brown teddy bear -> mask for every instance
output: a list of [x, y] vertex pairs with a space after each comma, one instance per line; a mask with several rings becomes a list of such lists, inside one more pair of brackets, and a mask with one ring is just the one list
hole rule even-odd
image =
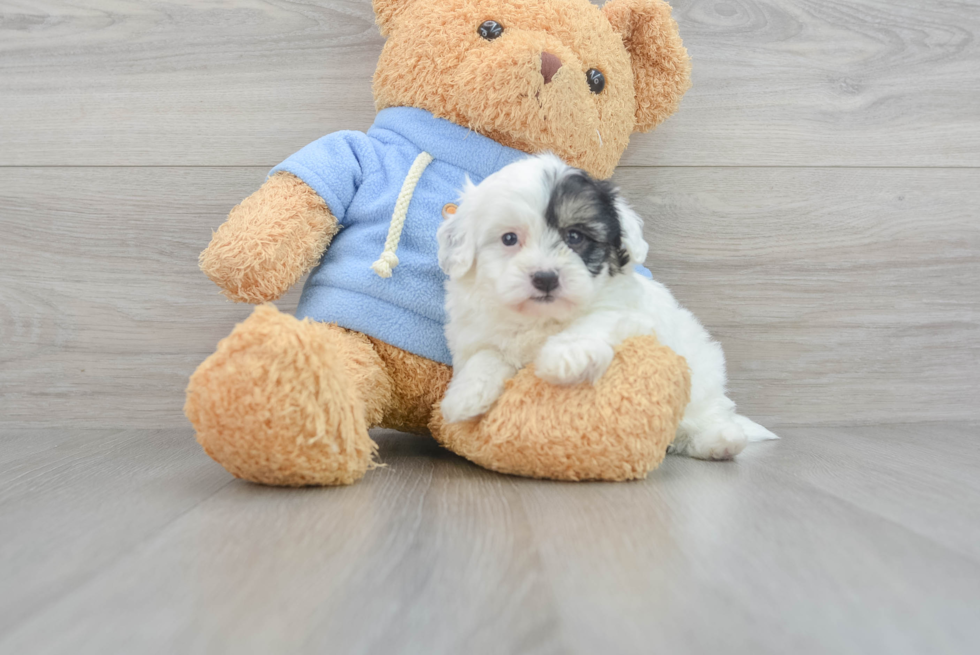
[[651, 337], [632, 338], [619, 348], [612, 366], [596, 386], [552, 387], [524, 369], [484, 418], [461, 424], [443, 424], [437, 406], [452, 374], [443, 333], [443, 276], [437, 265], [435, 232], [467, 177], [475, 182], [526, 154], [549, 150], [599, 178], [610, 177], [633, 132], [650, 130], [674, 112], [689, 83], [689, 63], [668, 6], [663, 0], [610, 0], [601, 10], [585, 0], [374, 0], [374, 11], [386, 43], [373, 80], [378, 116], [368, 133], [341, 132], [322, 137], [276, 167], [261, 188], [232, 210], [200, 258], [201, 269], [235, 302], [264, 303], [276, 299], [312, 268], [296, 318], [263, 303], [231, 333], [190, 377], [185, 410], [205, 451], [237, 477], [273, 485], [351, 484], [373, 466], [376, 448], [367, 431], [376, 426], [432, 434], [448, 448], [489, 469], [544, 478], [624, 480], [643, 477], [662, 460], [688, 400], [689, 376], [685, 361]]

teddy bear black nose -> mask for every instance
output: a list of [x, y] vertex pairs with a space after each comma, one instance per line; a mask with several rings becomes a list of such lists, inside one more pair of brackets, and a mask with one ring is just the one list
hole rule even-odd
[[553, 77], [563, 65], [560, 58], [555, 55], [548, 52], [541, 52], [541, 73], [544, 79], [545, 85], [551, 82]]
[[555, 289], [559, 286], [559, 275], [553, 271], [537, 271], [531, 275], [532, 286], [536, 289], [543, 292], [548, 293]]

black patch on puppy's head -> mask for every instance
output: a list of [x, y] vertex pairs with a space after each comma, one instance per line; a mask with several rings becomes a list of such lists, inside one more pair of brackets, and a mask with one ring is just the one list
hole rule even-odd
[[[593, 276], [598, 276], [606, 265], [610, 275], [620, 274], [630, 258], [622, 243], [622, 231], [616, 205], [616, 190], [610, 183], [593, 178], [583, 171], [576, 169], [559, 177], [554, 181], [545, 215], [546, 225], [558, 233], [571, 250], [577, 253]], [[570, 243], [569, 232], [577, 232], [583, 237], [579, 243]]]

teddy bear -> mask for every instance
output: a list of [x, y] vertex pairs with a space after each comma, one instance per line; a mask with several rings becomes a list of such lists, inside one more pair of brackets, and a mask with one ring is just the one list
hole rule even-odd
[[[378, 115], [368, 132], [336, 132], [313, 142], [274, 168], [260, 188], [232, 210], [200, 257], [200, 268], [231, 300], [259, 305], [191, 375], [184, 409], [204, 450], [235, 476], [259, 483], [288, 486], [352, 484], [377, 465], [370, 427], [431, 434], [444, 446], [484, 467], [506, 473], [563, 480], [625, 480], [643, 477], [662, 460], [689, 398], [689, 372], [683, 359], [648, 335], [622, 343], [607, 373], [594, 385], [555, 387], [535, 377], [531, 368], [519, 372], [486, 416], [453, 425], [443, 422], [437, 407], [452, 374], [444, 334], [444, 276], [438, 266], [435, 233], [467, 178], [474, 183], [527, 154], [548, 151], [601, 179], [611, 176], [633, 133], [651, 130], [675, 111], [689, 84], [689, 61], [667, 4], [661, 0], [610, 0], [601, 9], [584, 0], [373, 0], [376, 21], [386, 41], [372, 83]], [[295, 316], [280, 313], [271, 303], [310, 271]]]

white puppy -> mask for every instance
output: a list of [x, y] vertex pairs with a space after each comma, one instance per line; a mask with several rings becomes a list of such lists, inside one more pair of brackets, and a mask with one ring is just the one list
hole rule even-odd
[[467, 183], [456, 214], [449, 216], [438, 232], [440, 265], [446, 274], [447, 341], [453, 356], [453, 376], [441, 408], [446, 421], [457, 422], [485, 413], [503, 391], [506, 380], [532, 361], [538, 376], [555, 385], [597, 381], [611, 364], [615, 346], [630, 336], [652, 334], [686, 359], [691, 371], [691, 397], [672, 447], [675, 452], [706, 459], [730, 459], [740, 452], [749, 440], [776, 438], [771, 432], [735, 412], [735, 404], [725, 395], [726, 375], [723, 351], [691, 313], [679, 305], [666, 287], [637, 273], [634, 265], [644, 262], [649, 248], [642, 236], [642, 222], [611, 185], [568, 166], [554, 155], [538, 155], [515, 163], [486, 178], [478, 187]]

